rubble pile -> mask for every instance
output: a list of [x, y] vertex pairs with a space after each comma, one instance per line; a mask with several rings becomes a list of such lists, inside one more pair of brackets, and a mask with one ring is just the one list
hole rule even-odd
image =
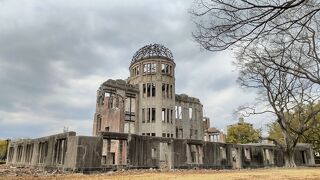
[[15, 167], [4, 165], [0, 165], [0, 177], [3, 176], [32, 176], [36, 177], [41, 176], [55, 176], [61, 174], [65, 174], [67, 173], [57, 170], [44, 170], [39, 168], [21, 167]]

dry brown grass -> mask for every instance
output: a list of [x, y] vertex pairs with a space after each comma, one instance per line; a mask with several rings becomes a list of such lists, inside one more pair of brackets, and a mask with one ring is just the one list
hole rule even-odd
[[0, 178], [11, 179], [47, 179], [45, 180], [54, 179], [91, 179], [96, 180], [100, 179], [121, 180], [159, 180], [168, 180], [172, 179], [179, 180], [195, 180], [216, 179], [227, 180], [231, 179], [244, 180], [250, 179], [249, 180], [263, 179], [265, 180], [280, 179], [302, 180], [309, 179], [311, 180], [316, 179], [320, 179], [320, 168], [299, 168], [295, 169], [273, 168], [268, 169], [264, 169], [242, 170], [205, 170], [171, 171], [166, 172], [148, 171], [129, 171], [110, 173], [99, 173], [87, 175], [81, 174], [59, 174], [55, 175], [34, 177], [35, 176], [25, 176], [15, 177], [9, 176]]

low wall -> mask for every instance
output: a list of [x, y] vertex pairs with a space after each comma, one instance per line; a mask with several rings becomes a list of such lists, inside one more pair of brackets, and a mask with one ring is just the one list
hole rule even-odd
[[5, 162], [9, 165], [17, 166], [38, 167], [48, 169], [75, 170], [101, 168], [101, 162], [102, 138], [96, 137], [80, 136], [76, 136], [76, 132], [68, 132], [66, 133], [58, 134], [50, 136], [34, 139], [28, 139], [13, 141], [11, 141], [8, 147], [7, 162]]
[[[96, 136], [76, 136], [76, 132], [69, 132], [35, 139], [28, 139], [11, 141], [8, 147], [7, 164], [14, 166], [20, 166], [41, 167], [47, 169], [58, 169], [76, 171], [84, 171], [103, 170], [113, 168], [165, 168], [169, 169], [176, 168], [207, 168], [222, 169], [253, 168], [278, 166], [280, 167], [284, 165], [283, 152], [272, 144], [230, 144], [214, 142], [207, 142], [199, 140], [183, 139], [143, 136], [131, 134], [108, 132], [101, 132]], [[308, 144], [298, 144], [295, 150], [294, 156], [296, 164], [299, 166], [314, 164], [312, 147]], [[102, 145], [104, 141], [109, 142], [106, 147]], [[122, 143], [111, 143], [111, 141], [118, 141]], [[103, 156], [103, 148], [106, 152]], [[121, 146], [122, 147], [112, 147], [110, 146]], [[112, 151], [121, 151], [119, 152], [110, 152]]]

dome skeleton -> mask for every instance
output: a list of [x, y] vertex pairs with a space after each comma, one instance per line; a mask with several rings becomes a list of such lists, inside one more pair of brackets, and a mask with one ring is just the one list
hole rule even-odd
[[173, 57], [172, 53], [169, 49], [164, 46], [160, 44], [149, 44], [151, 45], [147, 45], [139, 49], [134, 55], [132, 59], [131, 64], [132, 64], [141, 60], [145, 59], [149, 59], [155, 57], [160, 57], [173, 61]]

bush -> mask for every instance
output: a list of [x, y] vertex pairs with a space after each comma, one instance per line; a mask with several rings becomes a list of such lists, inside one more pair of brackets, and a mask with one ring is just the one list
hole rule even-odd
[[7, 149], [7, 141], [5, 140], [0, 140], [0, 161], [3, 160], [5, 160]]

